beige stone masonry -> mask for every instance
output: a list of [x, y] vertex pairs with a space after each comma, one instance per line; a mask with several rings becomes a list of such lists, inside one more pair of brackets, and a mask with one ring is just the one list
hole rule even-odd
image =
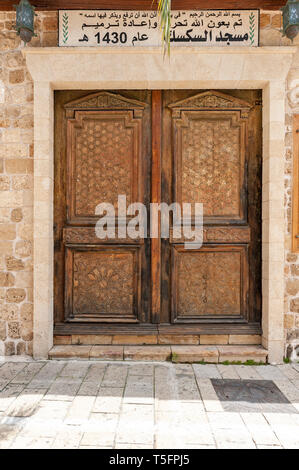
[[191, 363], [202, 362], [209, 363], [232, 362], [240, 362], [244, 363], [249, 360], [259, 363], [265, 363], [269, 352], [261, 346], [247, 346], [243, 345], [235, 346], [183, 345], [175, 345], [169, 346], [163, 345], [132, 345], [128, 346], [112, 345], [82, 345], [78, 346], [72, 345], [56, 345], [49, 352], [50, 359], [74, 359], [74, 358], [91, 360], [95, 359], [100, 360], [123, 361], [171, 361], [175, 363]]
[[222, 345], [227, 344], [236, 345], [240, 344], [247, 345], [261, 344], [262, 339], [260, 335], [211, 335], [169, 334], [158, 334], [144, 335], [146, 334], [134, 335], [121, 334], [117, 335], [95, 334], [84, 335], [54, 335], [54, 345], [108, 345], [112, 344], [127, 345], [157, 344], [166, 345]]
[[51, 48], [34, 48], [23, 50], [27, 65], [34, 82], [34, 111], [35, 115], [34, 142], [34, 357], [46, 358], [53, 343], [53, 126], [53, 91], [60, 89], [181, 89], [263, 89], [263, 233], [262, 248], [263, 310], [262, 315], [263, 345], [269, 350], [269, 362], [281, 362], [284, 354], [284, 331], [283, 327], [284, 297], [284, 178], [282, 166], [285, 132], [285, 82], [296, 48], [289, 47], [231, 48], [204, 48], [200, 49], [179, 47], [172, 50], [170, 61], [164, 60], [160, 50], [152, 48], [93, 49]]

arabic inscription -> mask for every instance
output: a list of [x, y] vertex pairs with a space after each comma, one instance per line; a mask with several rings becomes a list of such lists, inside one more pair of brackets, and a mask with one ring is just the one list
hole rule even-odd
[[[101, 47], [125, 46], [129, 47], [142, 46], [161, 46], [161, 33], [157, 11], [68, 10], [59, 10], [59, 46], [64, 47], [70, 46]], [[170, 41], [172, 46], [258, 46], [259, 16], [259, 10], [199, 10], [195, 11], [171, 11], [171, 22]]]

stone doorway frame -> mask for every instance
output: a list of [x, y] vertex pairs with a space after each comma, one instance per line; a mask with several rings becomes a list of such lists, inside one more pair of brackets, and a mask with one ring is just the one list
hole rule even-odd
[[33, 197], [34, 219], [34, 297], [34, 327], [33, 354], [36, 359], [46, 358], [53, 345], [53, 257], [54, 253], [53, 230], [54, 148], [54, 90], [79, 89], [83, 90], [124, 89], [263, 89], [263, 170], [262, 193], [262, 293], [263, 297], [262, 318], [262, 343], [269, 353], [268, 360], [272, 363], [282, 362], [284, 351], [283, 313], [284, 309], [284, 240], [285, 236], [284, 209], [284, 176], [286, 79], [296, 47], [263, 47], [255, 48], [243, 47], [211, 48], [176, 47], [172, 49], [170, 61], [163, 58], [160, 48], [57, 48], [28, 48], [23, 50], [29, 71], [34, 81], [34, 192]]

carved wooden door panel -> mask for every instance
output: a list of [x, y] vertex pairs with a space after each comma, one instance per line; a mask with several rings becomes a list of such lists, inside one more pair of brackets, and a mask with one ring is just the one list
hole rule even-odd
[[203, 245], [200, 249], [185, 249], [183, 234], [181, 239], [172, 237], [162, 242], [162, 290], [161, 323], [252, 323], [260, 321], [261, 303], [261, 245], [261, 191], [260, 182], [261, 160], [261, 115], [258, 91], [236, 91], [233, 95], [222, 92], [166, 91], [163, 97], [162, 200], [168, 203], [203, 203], [204, 226]]
[[[149, 299], [148, 287], [149, 283], [149, 240], [119, 238], [117, 225], [115, 231], [115, 238], [111, 235], [102, 240], [97, 237], [95, 231], [95, 225], [100, 216], [95, 214], [96, 207], [100, 202], [113, 204], [116, 218], [118, 217], [117, 206], [119, 194], [125, 196], [127, 206], [135, 201], [149, 205], [151, 148], [151, 93], [146, 92], [100, 92], [88, 94], [84, 92], [63, 92], [56, 94], [56, 139], [55, 162], [55, 319], [56, 323], [63, 322], [127, 322], [131, 323], [146, 322], [150, 320]], [[121, 218], [119, 222], [120, 227], [124, 222]]]
[[[156, 331], [166, 326], [171, 332], [201, 332], [211, 329], [211, 325], [217, 324], [218, 334], [233, 325], [241, 328], [259, 324], [261, 312], [261, 104], [259, 91], [196, 91], [192, 90], [168, 91], [123, 91], [87, 93], [83, 91], [57, 92], [55, 96], [55, 219], [54, 229], [55, 249], [54, 297], [56, 330], [68, 334], [70, 330], [101, 333], [105, 330], [139, 332]], [[119, 235], [117, 225], [114, 237], [96, 238], [95, 225], [99, 217], [94, 212], [99, 203], [112, 203], [117, 217], [118, 195], [125, 195], [127, 206], [133, 202], [143, 202], [148, 210], [150, 202], [202, 203], [204, 212], [204, 242], [201, 248], [191, 250], [185, 247], [183, 234], [178, 240], [170, 229], [170, 239], [133, 239]], [[121, 218], [118, 223], [123, 226], [124, 222]]]

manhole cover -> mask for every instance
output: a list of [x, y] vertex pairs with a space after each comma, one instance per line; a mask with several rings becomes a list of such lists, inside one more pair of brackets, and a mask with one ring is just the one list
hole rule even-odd
[[236, 412], [257, 412], [264, 413], [268, 412], [279, 413], [297, 413], [296, 409], [279, 389], [272, 380], [247, 380], [225, 379], [211, 379], [213, 386], [220, 401], [225, 411]]

